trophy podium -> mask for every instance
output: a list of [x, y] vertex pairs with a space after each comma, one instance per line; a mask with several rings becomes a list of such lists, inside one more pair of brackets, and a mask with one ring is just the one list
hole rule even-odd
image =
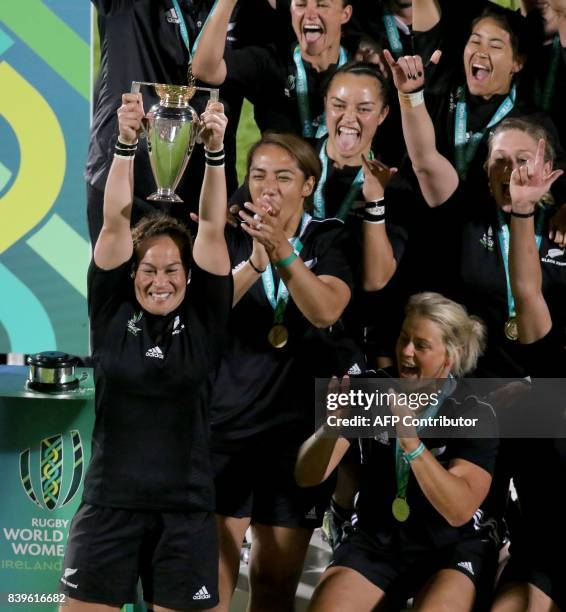
[[192, 85], [184, 86], [132, 81], [131, 93], [139, 93], [141, 86], [152, 86], [160, 101], [150, 108], [142, 122], [146, 139], [152, 172], [158, 189], [146, 199], [150, 201], [157, 201], [182, 204], [183, 200], [174, 192], [184, 172], [203, 127], [196, 112], [189, 103], [196, 91], [210, 91], [210, 101], [218, 101], [218, 89], [203, 88]]

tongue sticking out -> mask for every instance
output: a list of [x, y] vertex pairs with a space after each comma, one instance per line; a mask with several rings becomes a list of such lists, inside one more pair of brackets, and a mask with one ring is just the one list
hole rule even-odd
[[348, 151], [352, 149], [356, 146], [359, 137], [357, 132], [348, 130], [348, 131], [343, 130], [339, 130], [337, 136], [337, 141], [339, 145], [340, 149]]
[[317, 42], [320, 38], [322, 36], [322, 32], [319, 30], [306, 30], [305, 33], [305, 38], [307, 42], [307, 43], [311, 44]]
[[482, 68], [477, 68], [475, 69], [474, 70], [474, 78], [479, 81], [484, 81], [489, 78], [490, 72], [489, 70]]

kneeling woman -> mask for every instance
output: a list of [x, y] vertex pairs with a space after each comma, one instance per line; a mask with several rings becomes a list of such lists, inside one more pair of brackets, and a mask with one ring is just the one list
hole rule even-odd
[[[467, 439], [468, 432], [397, 431], [397, 441], [382, 436], [359, 440], [362, 470], [354, 532], [335, 552], [333, 560], [316, 589], [310, 607], [310, 611], [373, 610], [386, 596], [415, 596], [418, 610], [471, 610], [475, 597], [475, 581], [487, 556], [495, 555], [482, 506], [490, 487], [498, 442], [489, 436], [494, 432], [495, 417], [490, 406], [482, 403], [466, 391], [466, 385], [455, 378], [473, 370], [484, 343], [484, 326], [478, 319], [469, 316], [462, 306], [435, 293], [422, 293], [410, 298], [396, 349], [397, 369], [392, 375], [411, 380], [411, 390], [425, 391], [439, 379], [445, 379], [436, 415], [479, 418], [483, 438]], [[319, 431], [302, 446], [296, 468], [297, 481], [303, 486], [311, 486], [325, 480], [332, 472], [353, 442], [344, 438], [324, 438]], [[433, 405], [422, 407], [423, 415], [429, 416]]]

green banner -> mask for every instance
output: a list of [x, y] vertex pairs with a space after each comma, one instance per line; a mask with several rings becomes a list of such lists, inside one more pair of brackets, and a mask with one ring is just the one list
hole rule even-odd
[[0, 283], [3, 298], [0, 302], [0, 353], [12, 352], [29, 353], [56, 349], [79, 355], [88, 354], [88, 325], [86, 309], [86, 271], [90, 255], [86, 222], [85, 188], [82, 176], [89, 136], [90, 52], [90, 3], [73, 0], [12, 0], [0, 2]]
[[29, 610], [39, 609], [56, 611], [59, 599], [58, 590], [59, 580], [63, 572], [62, 563], [71, 520], [80, 502], [85, 471], [90, 457], [90, 439], [94, 418], [94, 386], [91, 370], [79, 370], [80, 389], [69, 393], [64, 398], [30, 392], [25, 389], [27, 367], [0, 367], [0, 479], [3, 495], [0, 507], [0, 609]]

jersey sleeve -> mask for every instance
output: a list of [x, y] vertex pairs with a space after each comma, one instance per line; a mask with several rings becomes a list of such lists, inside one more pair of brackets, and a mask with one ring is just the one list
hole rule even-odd
[[195, 310], [204, 327], [205, 332], [213, 337], [222, 336], [226, 330], [232, 306], [233, 294], [233, 281], [231, 273], [225, 276], [215, 275], [205, 271], [193, 262], [191, 269], [191, 275], [188, 290], [188, 305]]
[[474, 397], [468, 397], [453, 416], [463, 417], [465, 419], [477, 419], [476, 426], [463, 426], [460, 432], [455, 432], [455, 437], [450, 442], [450, 458], [466, 460], [482, 468], [489, 473], [493, 475], [499, 444], [497, 423], [495, 413], [491, 405]]
[[348, 250], [352, 248], [349, 233], [340, 228], [336, 228], [326, 233], [323, 238], [324, 245], [322, 249], [317, 249], [317, 260], [316, 264], [313, 268], [313, 272], [318, 276], [326, 275], [335, 277], [346, 283], [351, 290], [353, 286], [353, 272], [349, 261]]
[[132, 260], [128, 261], [113, 270], [103, 270], [92, 260], [88, 270], [87, 283], [87, 296], [88, 310], [91, 326], [94, 329], [104, 324], [120, 302], [125, 298], [133, 295], [133, 281], [131, 277], [132, 265]]

